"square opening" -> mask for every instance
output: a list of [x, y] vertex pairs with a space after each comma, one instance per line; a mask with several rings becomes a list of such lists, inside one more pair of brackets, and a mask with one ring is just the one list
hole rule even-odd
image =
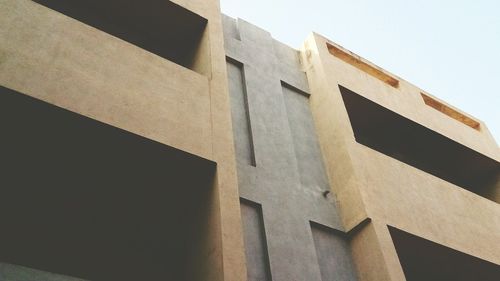
[[500, 163], [495, 160], [404, 117], [350, 90], [339, 85], [340, 91], [346, 107], [354, 134], [357, 142], [395, 159], [461, 187], [493, 201], [500, 202], [499, 192], [500, 170]]
[[[197, 280], [190, 276], [200, 268], [199, 259], [207, 234], [208, 217], [212, 196], [215, 163], [23, 95], [0, 86], [0, 126], [2, 130], [0, 141], [0, 165], [2, 173], [0, 180], [0, 263], [17, 265], [43, 271], [95, 281], [102, 280], [187, 280]], [[0, 265], [0, 277], [2, 273], [7, 268]]]
[[407, 281], [420, 281], [424, 280], [449, 281], [474, 281], [478, 280], [485, 281], [495, 281], [500, 280], [500, 265], [495, 264], [447, 247], [389, 226], [389, 230], [392, 238], [402, 267]]
[[207, 23], [206, 19], [170, 1], [164, 0], [145, 0], [141, 1], [131, 0], [73, 0], [69, 1], [53, 0], [33, 0], [36, 2], [121, 39], [187, 68], [193, 69], [197, 59], [197, 55]]

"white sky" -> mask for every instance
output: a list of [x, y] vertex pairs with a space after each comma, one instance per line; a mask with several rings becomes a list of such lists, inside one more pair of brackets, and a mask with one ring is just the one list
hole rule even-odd
[[221, 0], [222, 11], [235, 18], [239, 17], [263, 28], [272, 33], [273, 37], [295, 48], [299, 47], [312, 30], [335, 42], [410, 82], [437, 97], [485, 122], [497, 141], [500, 141], [500, 0], [494, 0], [378, 0], [306, 0], [302, 1], [294, 0]]

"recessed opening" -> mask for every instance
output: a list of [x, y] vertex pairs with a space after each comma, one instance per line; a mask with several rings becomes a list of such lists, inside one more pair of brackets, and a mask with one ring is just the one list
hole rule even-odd
[[119, 38], [185, 67], [193, 69], [201, 40], [207, 23], [206, 19], [170, 1], [164, 0], [145, 0], [141, 1], [129, 0], [74, 0], [70, 1], [52, 0], [34, 0], [34, 1]]
[[382, 70], [367, 63], [363, 61], [361, 57], [350, 52], [345, 51], [327, 42], [327, 46], [328, 50], [332, 55], [341, 60], [353, 66], [379, 80], [395, 88], [399, 88], [399, 80], [387, 74]]
[[233, 125], [233, 129], [237, 159], [247, 165], [250, 165], [256, 168], [256, 160], [255, 153], [252, 130], [252, 123], [250, 117], [250, 113], [248, 101], [248, 95], [246, 86], [246, 82], [244, 66], [241, 62], [235, 60], [229, 57], [226, 57], [229, 88], [231, 107], [231, 112]]
[[249, 281], [267, 281], [272, 280], [269, 261], [269, 257], [266, 238], [262, 208], [260, 204], [241, 198], [240, 199], [241, 215], [242, 219], [245, 248], [245, 252], [247, 263], [247, 277]]
[[500, 265], [495, 264], [441, 245], [390, 226], [389, 229], [400, 261], [407, 281], [437, 280], [442, 281], [474, 281], [478, 280], [485, 281], [493, 281], [500, 280]]
[[425, 103], [425, 104], [446, 115], [472, 128], [478, 130], [480, 130], [480, 123], [469, 117], [440, 102], [427, 95], [423, 93], [421, 93], [421, 95]]
[[499, 162], [423, 126], [379, 105], [372, 101], [346, 88], [339, 86], [357, 142], [414, 167], [494, 201], [500, 202], [498, 195], [500, 168]]
[[215, 167], [215, 163], [65, 110], [4, 88], [0, 86], [0, 126], [2, 133], [0, 140], [0, 165], [2, 173], [0, 180], [0, 262], [94, 281], [103, 280], [195, 280], [189, 275], [200, 267], [196, 260], [206, 235], [207, 209], [212, 199], [211, 194]]

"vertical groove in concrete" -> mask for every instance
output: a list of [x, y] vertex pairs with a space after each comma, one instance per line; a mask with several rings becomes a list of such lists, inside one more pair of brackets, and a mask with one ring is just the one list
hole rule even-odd
[[345, 243], [346, 237], [344, 233], [335, 230], [312, 222], [311, 224], [311, 228], [322, 278], [322, 281], [347, 281], [356, 280], [354, 265], [351, 257], [349, 245]]
[[[262, 207], [262, 221], [266, 233], [263, 238], [258, 225], [248, 223], [243, 213], [245, 242], [247, 248], [255, 248], [255, 241], [260, 241], [265, 238], [267, 242], [269, 266], [273, 281], [322, 281], [321, 272], [310, 227], [310, 220], [337, 230], [343, 230], [336, 208], [335, 202], [323, 196], [323, 192], [330, 189], [324, 168], [307, 95], [309, 89], [306, 76], [302, 68], [297, 51], [273, 39], [269, 33], [242, 20], [236, 20], [223, 16], [225, 35], [225, 49], [228, 59], [229, 84], [233, 117], [233, 126], [238, 166], [238, 180], [240, 197], [249, 200]], [[256, 268], [262, 268], [262, 252], [251, 251], [246, 253], [250, 279]], [[257, 163], [256, 167], [250, 166], [249, 151], [250, 144], [249, 137], [253, 142]], [[330, 254], [342, 261], [350, 255], [344, 251], [336, 250]], [[339, 268], [335, 275], [342, 276], [351, 274], [352, 268]], [[340, 247], [348, 247], [347, 241], [339, 241]], [[240, 41], [235, 35], [235, 29], [239, 29]], [[330, 244], [330, 248], [336, 248], [338, 244]], [[248, 121], [252, 124], [250, 134]]]
[[255, 167], [256, 163], [250, 119], [249, 114], [248, 99], [246, 89], [246, 82], [245, 80], [244, 65], [232, 59], [227, 58], [227, 62], [229, 81], [230, 97], [232, 112], [232, 119], [234, 126], [233, 130], [234, 130], [235, 139], [239, 139], [235, 143], [237, 154], [242, 155], [245, 160], [244, 163]]
[[241, 199], [241, 208], [242, 220], [244, 231], [245, 248], [247, 263], [247, 271], [248, 281], [270, 281], [272, 280], [270, 272], [267, 245], [264, 226], [263, 222], [262, 209], [260, 205], [247, 200]]

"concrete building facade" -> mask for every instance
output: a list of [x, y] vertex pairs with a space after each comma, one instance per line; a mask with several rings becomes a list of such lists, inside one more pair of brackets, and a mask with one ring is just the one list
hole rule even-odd
[[223, 17], [230, 97], [231, 101], [238, 173], [243, 228], [246, 245], [248, 280], [331, 280], [334, 276], [338, 280], [356, 280], [344, 229], [337, 211], [336, 202], [327, 196], [330, 189], [308, 101], [310, 94], [306, 76], [301, 65], [299, 52], [273, 39], [267, 32], [244, 21]]
[[123, 280], [273, 280], [277, 281], [376, 280], [500, 280], [500, 150], [484, 123], [317, 34], [312, 34], [298, 50], [274, 40], [269, 33], [247, 22], [221, 15], [218, 0], [76, 1], [36, 0], [0, 0], [0, 170], [0, 280], [18, 281]]

